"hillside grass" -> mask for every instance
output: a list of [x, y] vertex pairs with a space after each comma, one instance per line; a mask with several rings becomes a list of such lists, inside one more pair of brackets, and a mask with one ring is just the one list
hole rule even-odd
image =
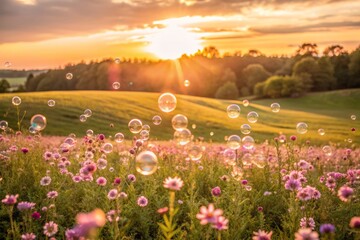
[[[27, 129], [30, 124], [29, 119], [35, 114], [42, 114], [47, 117], [48, 123], [42, 135], [64, 136], [74, 132], [77, 136], [83, 136], [87, 129], [92, 129], [96, 133], [102, 133], [113, 136], [116, 132], [123, 132], [128, 140], [134, 135], [129, 132], [127, 125], [132, 118], [138, 118], [151, 126], [151, 139], [166, 140], [171, 139], [174, 131], [171, 126], [171, 118], [176, 114], [180, 113], [186, 115], [190, 121], [188, 127], [196, 137], [204, 137], [206, 141], [224, 141], [225, 136], [236, 134], [242, 136], [240, 129], [241, 124], [247, 123], [246, 116], [249, 111], [256, 111], [260, 116], [258, 122], [252, 125], [252, 135], [259, 142], [275, 137], [282, 133], [288, 136], [297, 135], [301, 141], [309, 139], [316, 143], [322, 144], [330, 142], [342, 142], [345, 146], [360, 142], [359, 136], [360, 122], [360, 89], [314, 93], [300, 98], [288, 99], [276, 99], [252, 100], [247, 108], [243, 106], [241, 101], [220, 100], [182, 95], [177, 95], [178, 104], [176, 110], [170, 113], [164, 113], [159, 110], [157, 103], [159, 93], [132, 92], [114, 91], [72, 91], [36, 92], [32, 93], [4, 94], [0, 95], [0, 120], [7, 120], [11, 128], [16, 129], [17, 116], [16, 109], [11, 103], [12, 97], [16, 95], [21, 97], [22, 101], [20, 108], [21, 112], [27, 111], [23, 122], [23, 129]], [[241, 113], [239, 118], [235, 119], [227, 118], [226, 107], [233, 103], [241, 105]], [[297, 122], [306, 122], [310, 128], [307, 134], [299, 136], [296, 131]], [[88, 108], [93, 111], [93, 116], [83, 123], [79, 122], [79, 116]], [[154, 115], [159, 115], [164, 119], [160, 126], [155, 126], [151, 120]], [[273, 113], [270, 108], [270, 104], [274, 102], [280, 103], [281, 109], [279, 113]], [[52, 108], [47, 105], [48, 99], [54, 99], [57, 105]], [[322, 127], [327, 133], [321, 137], [316, 131]], [[349, 118], [352, 114], [357, 115], [357, 120], [353, 121]], [[355, 132], [350, 131], [352, 127], [356, 128]], [[350, 138], [353, 142], [344, 141]], [[196, 123], [196, 129], [191, 128]], [[210, 136], [211, 131], [214, 135]], [[110, 124], [114, 125], [113, 129]]]

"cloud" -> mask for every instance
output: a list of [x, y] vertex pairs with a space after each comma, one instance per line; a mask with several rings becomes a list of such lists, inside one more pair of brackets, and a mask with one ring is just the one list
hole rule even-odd
[[[329, 6], [342, 2], [342, 9], [350, 8], [353, 1], [318, 0], [315, 5], [314, 0], [295, 0], [291, 1], [279, 0], [203, 0], [2, 0], [0, 11], [0, 28], [1, 34], [0, 43], [37, 41], [72, 36], [90, 35], [108, 31], [126, 31], [139, 28], [160, 27], [153, 23], [158, 20], [191, 16], [219, 16], [226, 18], [235, 15], [244, 15], [248, 20], [244, 19], [243, 26], [233, 26], [241, 23], [228, 21], [226, 26], [220, 27], [225, 29], [240, 27], [247, 25], [251, 26], [254, 31], [264, 34], [272, 32], [267, 25], [266, 19], [284, 22], [284, 15], [288, 11], [296, 11], [301, 12], [305, 9], [319, 8], [323, 6]], [[327, 12], [323, 14], [314, 15], [320, 17], [316, 21], [321, 21], [320, 16], [332, 15], [338, 17], [342, 15], [338, 8], [333, 8], [331, 13]], [[288, 27], [278, 27], [279, 34], [281, 31], [288, 32], [292, 30]], [[204, 28], [203, 23], [196, 22], [188, 25]], [[306, 20], [307, 16], [299, 16], [297, 21]], [[347, 19], [340, 19], [343, 23]]]

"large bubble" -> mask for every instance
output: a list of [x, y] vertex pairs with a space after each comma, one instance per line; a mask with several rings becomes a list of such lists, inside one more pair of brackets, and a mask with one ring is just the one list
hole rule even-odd
[[182, 146], [187, 144], [191, 141], [192, 135], [190, 130], [188, 129], [184, 129], [176, 131], [175, 131], [174, 135], [174, 139], [178, 144], [182, 145]]
[[40, 131], [44, 129], [46, 126], [47, 122], [46, 117], [40, 114], [37, 114], [35, 115], [31, 118], [30, 123], [31, 127], [33, 127], [36, 131]]
[[133, 119], [128, 123], [128, 127], [130, 131], [130, 132], [135, 134], [140, 132], [142, 129], [142, 124], [141, 120], [137, 119]]
[[144, 151], [140, 153], [139, 153], [136, 158], [136, 169], [140, 174], [145, 175], [150, 175], [156, 172], [157, 168], [158, 161], [157, 157], [153, 152], [149, 151]]
[[235, 150], [240, 148], [241, 144], [241, 138], [237, 135], [232, 135], [228, 137], [227, 142], [227, 146], [232, 149]]
[[183, 129], [187, 128], [188, 122], [188, 120], [186, 116], [181, 114], [179, 114], [175, 115], [172, 119], [172, 127], [176, 130], [178, 131]]
[[163, 93], [158, 99], [158, 105], [161, 111], [165, 112], [169, 112], [173, 111], [176, 107], [177, 103], [177, 99], [176, 99], [175, 95], [174, 95], [170, 93]]
[[240, 108], [237, 104], [232, 104], [228, 106], [227, 109], [227, 113], [229, 118], [238, 118], [240, 114], [241, 109]]
[[192, 161], [196, 161], [201, 159], [203, 155], [203, 149], [201, 145], [197, 144], [193, 144], [189, 147], [188, 152], [188, 154], [190, 158]]

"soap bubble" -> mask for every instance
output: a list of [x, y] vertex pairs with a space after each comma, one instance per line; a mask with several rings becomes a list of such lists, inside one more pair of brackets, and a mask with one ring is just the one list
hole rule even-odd
[[185, 80], [184, 82], [184, 86], [187, 87], [191, 86], [190, 85], [190, 81], [189, 80]]
[[319, 129], [318, 130], [318, 134], [322, 136], [325, 135], [325, 130], [321, 128]]
[[249, 106], [249, 101], [247, 100], [243, 100], [243, 104], [245, 107]]
[[172, 119], [172, 127], [176, 130], [181, 130], [187, 128], [188, 122], [188, 120], [186, 116], [181, 114], [179, 114], [175, 115]]
[[235, 165], [236, 163], [236, 156], [237, 158], [235, 150], [229, 148], [229, 149], [224, 150], [223, 155], [225, 162], [226, 163], [230, 165]]
[[252, 162], [254, 157], [253, 156], [251, 153], [245, 153], [242, 157], [241, 159], [242, 163], [244, 166], [248, 166], [251, 165]]
[[116, 90], [118, 90], [120, 87], [120, 83], [119, 82], [115, 82], [112, 84], [112, 88]]
[[251, 126], [248, 124], [242, 124], [240, 128], [241, 132], [246, 135], [251, 133]]
[[275, 112], [276, 113], [280, 111], [280, 104], [278, 103], [272, 103], [270, 107], [271, 107], [272, 112]]
[[252, 111], [250, 112], [249, 112], [247, 116], [247, 120], [251, 123], [256, 123], [258, 120], [259, 116], [257, 112]]
[[92, 129], [88, 129], [86, 132], [86, 134], [89, 138], [90, 137], [94, 135], [94, 131]]
[[118, 64], [122, 62], [121, 61], [119, 58], [115, 58], [114, 61], [117, 65]]
[[356, 115], [351, 115], [351, 120], [356, 120]]
[[101, 150], [105, 153], [107, 154], [112, 152], [113, 150], [113, 145], [110, 143], [106, 143], [102, 145]]
[[330, 146], [328, 145], [324, 145], [326, 146], [323, 146], [322, 150], [326, 156], [331, 156], [332, 154], [332, 150]]
[[39, 131], [43, 130], [46, 126], [47, 122], [45, 116], [44, 116], [40, 114], [37, 114], [33, 116], [30, 121], [30, 125], [37, 131]]
[[21, 98], [17, 96], [14, 96], [12, 99], [12, 104], [16, 106], [17, 106], [21, 104]]
[[136, 169], [140, 174], [145, 175], [150, 175], [156, 172], [157, 168], [158, 161], [157, 157], [153, 152], [149, 151], [144, 151], [140, 153], [139, 153], [136, 158]]
[[254, 142], [255, 142], [253, 138], [250, 136], [245, 136], [242, 140], [243, 147], [248, 150], [250, 150], [254, 148]]
[[55, 100], [50, 99], [49, 101], [48, 99], [48, 106], [50, 107], [54, 107], [55, 105]]
[[142, 130], [146, 130], [146, 131], [150, 132], [150, 126], [147, 124], [146, 124], [142, 126]]
[[73, 78], [73, 74], [71, 73], [67, 73], [66, 75], [66, 79], [69, 80], [71, 80]]
[[35, 134], [39, 132], [34, 128], [35, 127], [30, 126], [29, 128], [29, 132], [32, 134]]
[[86, 122], [87, 118], [83, 113], [82, 116], [81, 114], [79, 118], [81, 122]]
[[128, 123], [128, 127], [131, 133], [135, 134], [140, 132], [142, 129], [142, 124], [141, 120], [137, 119], [133, 119]]
[[210, 136], [213, 136], [214, 134], [214, 132], [210, 132]]
[[87, 118], [92, 116], [92, 110], [88, 109], [87, 108], [84, 112], [84, 114]]
[[0, 122], [0, 129], [5, 130], [8, 126], [8, 122], [4, 120], [3, 120], [1, 121]]
[[241, 142], [241, 138], [237, 135], [232, 135], [228, 137], [227, 142], [227, 146], [232, 149], [235, 150], [240, 148]]
[[7, 68], [11, 67], [12, 63], [11, 65], [11, 62], [8, 61], [4, 63], [5, 68]]
[[181, 130], [175, 131], [174, 136], [174, 140], [178, 143], [183, 146], [184, 145], [188, 144], [191, 140], [192, 136], [191, 131], [187, 129], [183, 129]]
[[144, 140], [145, 141], [149, 139], [149, 134], [150, 136], [149, 131], [145, 130], [141, 130], [140, 132], [140, 136], [141, 140]]
[[307, 133], [308, 129], [308, 125], [307, 124], [303, 122], [299, 122], [296, 127], [296, 129], [299, 134], [303, 134]]
[[124, 135], [121, 133], [116, 133], [114, 137], [115, 141], [115, 142], [120, 143], [124, 141]]
[[198, 144], [194, 144], [190, 146], [188, 150], [188, 154], [189, 156], [192, 161], [196, 161], [201, 159], [203, 154], [203, 148], [199, 145]]
[[257, 153], [253, 158], [252, 163], [258, 167], [259, 168], [264, 168], [266, 166], [267, 162], [266, 162], [267, 160], [263, 153]]
[[76, 144], [76, 140], [75, 139], [71, 137], [67, 137], [64, 141], [64, 143], [69, 144], [69, 146], [74, 146]]
[[97, 161], [97, 167], [101, 170], [105, 169], [107, 166], [107, 160], [103, 158], [99, 158]]
[[176, 99], [175, 95], [174, 95], [170, 93], [163, 93], [158, 99], [158, 105], [161, 111], [165, 112], [169, 112], [173, 111], [176, 107], [177, 103], [177, 99]]
[[227, 107], [227, 111], [228, 117], [234, 119], [234, 118], [238, 118], [240, 114], [241, 109], [240, 108], [237, 104], [232, 104]]
[[159, 115], [155, 115], [152, 119], [153, 124], [156, 125], [160, 125], [162, 121], [162, 119]]
[[192, 129], [196, 129], [197, 125], [196, 127], [196, 124], [192, 124]]

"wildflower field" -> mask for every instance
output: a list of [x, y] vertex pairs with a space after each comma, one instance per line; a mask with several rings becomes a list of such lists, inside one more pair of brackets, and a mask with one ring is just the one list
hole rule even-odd
[[232, 240], [251, 239], [259, 240], [276, 239], [360, 239], [360, 157], [359, 138], [360, 98], [359, 89], [310, 95], [297, 99], [226, 101], [155, 93], [99, 92], [59, 92], [20, 94], [3, 94], [0, 98], [1, 109], [0, 126], [1, 130], [0, 143], [0, 239], [228, 239]]

